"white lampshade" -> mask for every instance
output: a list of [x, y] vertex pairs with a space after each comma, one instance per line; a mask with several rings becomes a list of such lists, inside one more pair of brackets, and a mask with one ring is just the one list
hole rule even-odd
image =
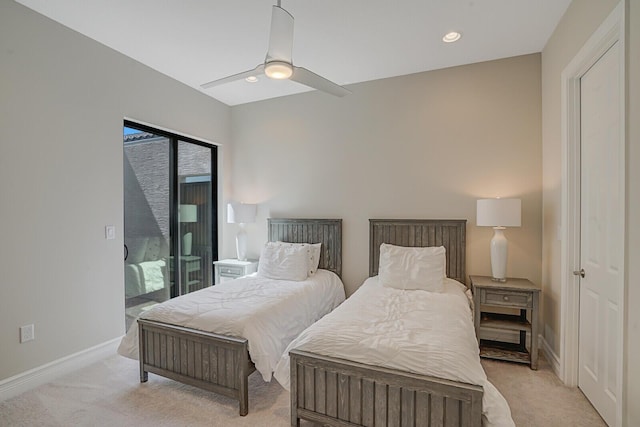
[[254, 223], [256, 218], [257, 208], [256, 204], [230, 203], [228, 204], [227, 221], [229, 223], [237, 223], [241, 224], [248, 223]]
[[521, 199], [509, 199], [495, 198], [493, 199], [483, 199], [477, 200], [477, 226], [504, 227], [521, 227]]
[[179, 221], [185, 223], [189, 222], [194, 223], [192, 222], [197, 222], [197, 205], [186, 204], [184, 205], [179, 205]]

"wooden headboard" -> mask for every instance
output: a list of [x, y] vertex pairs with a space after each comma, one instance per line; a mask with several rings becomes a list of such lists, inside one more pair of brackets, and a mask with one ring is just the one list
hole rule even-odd
[[374, 276], [378, 274], [379, 254], [380, 244], [385, 243], [409, 247], [444, 246], [446, 250], [447, 276], [465, 284], [466, 220], [422, 220], [410, 219], [406, 220], [400, 219], [370, 219], [370, 238], [369, 275]]
[[341, 277], [342, 269], [342, 219], [294, 219], [268, 218], [268, 241], [280, 241], [294, 243], [322, 243], [319, 268], [332, 271]]

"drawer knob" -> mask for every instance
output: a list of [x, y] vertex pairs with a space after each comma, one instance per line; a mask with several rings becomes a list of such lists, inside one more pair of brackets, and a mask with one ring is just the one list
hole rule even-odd
[[505, 295], [504, 297], [503, 295], [503, 300], [505, 301], [509, 301], [509, 297]]

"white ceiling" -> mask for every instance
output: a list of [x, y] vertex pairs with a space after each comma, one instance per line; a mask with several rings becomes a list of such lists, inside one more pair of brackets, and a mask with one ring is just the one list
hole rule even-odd
[[[305, 67], [339, 84], [344, 85], [541, 51], [571, 1], [566, 0], [283, 0], [281, 5], [295, 17], [293, 57], [294, 64]], [[16, 0], [22, 4], [165, 74], [229, 105], [234, 105], [307, 91], [308, 87], [289, 81], [273, 81], [263, 76], [257, 84], [240, 81], [206, 90], [199, 88], [203, 83], [253, 68], [264, 61], [268, 40], [272, 6], [276, 0], [72, 0]], [[464, 35], [457, 43], [446, 44], [441, 41], [443, 35], [453, 29]]]

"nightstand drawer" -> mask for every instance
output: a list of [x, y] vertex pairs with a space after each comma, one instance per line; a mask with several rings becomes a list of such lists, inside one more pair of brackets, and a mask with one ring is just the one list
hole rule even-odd
[[219, 266], [220, 274], [221, 276], [230, 277], [238, 277], [244, 275], [244, 271], [245, 271], [244, 267], [226, 266]]
[[484, 304], [498, 306], [505, 306], [519, 308], [533, 308], [532, 294], [529, 292], [525, 293], [521, 292], [515, 292], [491, 290], [483, 290], [481, 292], [481, 303]]

